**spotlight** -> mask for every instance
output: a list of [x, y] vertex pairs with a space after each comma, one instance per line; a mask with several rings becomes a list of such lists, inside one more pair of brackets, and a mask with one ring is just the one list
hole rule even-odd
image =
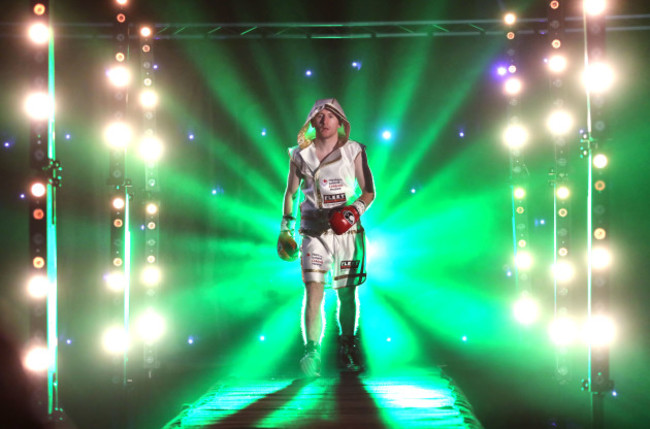
[[161, 279], [161, 273], [159, 267], [149, 266], [151, 267], [146, 267], [143, 271], [141, 279], [144, 284], [148, 286], [154, 286], [159, 284]]
[[503, 66], [501, 66], [497, 68], [497, 74], [500, 76], [504, 76], [507, 72], [507, 68]]
[[513, 13], [506, 13], [508, 14], [504, 15], [504, 23], [507, 25], [513, 25], [516, 21], [516, 15]]
[[594, 167], [601, 169], [606, 167], [608, 164], [608, 158], [603, 154], [596, 154], [593, 159], [593, 163]]
[[141, 316], [137, 323], [138, 331], [142, 339], [148, 344], [154, 343], [157, 340], [162, 337], [165, 329], [165, 326], [163, 318], [152, 310], [148, 309], [145, 314]]
[[34, 6], [33, 10], [34, 14], [38, 16], [43, 16], [46, 10], [46, 9], [44, 5], [40, 3], [38, 3]]
[[25, 368], [33, 372], [45, 372], [49, 368], [51, 360], [50, 358], [50, 354], [47, 348], [43, 346], [35, 346], [28, 350], [23, 363]]
[[306, 69], [305, 74], [307, 77], [311, 77], [312, 76], [312, 72], [311, 70], [307, 70]]
[[385, 140], [390, 140], [392, 138], [392, 134], [391, 131], [387, 130], [384, 130], [382, 133], [382, 138]]
[[559, 199], [563, 200], [569, 197], [570, 193], [569, 189], [565, 186], [562, 186], [557, 189], [556, 194]]
[[102, 337], [102, 341], [104, 348], [108, 353], [113, 354], [120, 354], [125, 352], [128, 348], [128, 338], [125, 332], [123, 327], [112, 327], [107, 330]]
[[130, 127], [126, 124], [122, 122], [114, 122], [108, 126], [105, 132], [105, 137], [108, 143], [112, 146], [116, 148], [121, 148], [126, 147], [132, 138], [132, 132]]
[[522, 85], [521, 81], [517, 78], [511, 77], [505, 82], [504, 87], [504, 92], [509, 95], [515, 95], [521, 92], [522, 86]]
[[33, 298], [38, 299], [43, 298], [47, 296], [49, 287], [49, 283], [47, 277], [40, 275], [34, 275], [29, 281], [27, 287], [28, 294]]
[[105, 276], [106, 283], [109, 289], [116, 292], [122, 292], [125, 288], [125, 276], [123, 272], [119, 271], [115, 271]]
[[139, 97], [142, 107], [150, 109], [155, 107], [158, 103], [158, 96], [156, 92], [152, 90], [145, 90], [140, 93], [140, 97]]
[[598, 247], [592, 249], [592, 267], [596, 269], [601, 269], [605, 268], [609, 266], [611, 262], [611, 254], [606, 248]]
[[267, 135], [267, 131], [264, 127], [264, 129], [262, 129], [261, 134], [261, 136], [265, 136]]
[[519, 125], [511, 125], [506, 128], [503, 136], [505, 143], [512, 149], [516, 149], [522, 147], [526, 142], [528, 138], [528, 133], [526, 129]]
[[145, 26], [140, 29], [140, 34], [141, 36], [146, 38], [151, 36], [152, 34], [152, 29], [149, 27]]
[[46, 193], [46, 185], [40, 182], [35, 182], [31, 187], [31, 192], [34, 197], [39, 198], [43, 197]]
[[158, 138], [154, 137], [145, 137], [142, 141], [140, 147], [140, 153], [143, 158], [147, 161], [157, 161], [161, 157], [163, 149], [162, 143]]
[[555, 73], [559, 73], [565, 70], [567, 65], [567, 61], [565, 57], [561, 55], [552, 55], [548, 61], [548, 66], [550, 71]]
[[112, 202], [112, 206], [117, 210], [121, 210], [124, 209], [125, 205], [125, 201], [124, 198], [120, 197], [115, 197]]
[[602, 93], [608, 90], [612, 86], [614, 79], [614, 73], [610, 66], [604, 63], [592, 63], [585, 71], [583, 77], [583, 81], [588, 91], [595, 93]]
[[520, 187], [518, 187], [514, 189], [514, 197], [517, 199], [522, 199], [524, 198], [526, 194], [524, 189]]
[[515, 65], [510, 65], [508, 68], [508, 72], [512, 74], [514, 74], [516, 72], [517, 68]]
[[118, 4], [123, 6], [127, 4], [128, 0], [116, 0], [116, 1]]
[[158, 211], [158, 207], [157, 205], [153, 203], [149, 203], [146, 207], [146, 212], [151, 215], [153, 215], [157, 213]]
[[569, 281], [573, 278], [575, 272], [571, 264], [565, 261], [559, 261], [554, 265], [553, 269], [555, 277], [559, 283], [565, 283]]
[[565, 317], [561, 317], [554, 320], [549, 327], [549, 334], [553, 343], [559, 346], [566, 346], [572, 344], [577, 335], [577, 331], [575, 323], [570, 319]]
[[596, 315], [586, 324], [584, 333], [586, 342], [587, 340], [592, 346], [599, 347], [610, 345], [614, 339], [616, 330], [613, 322], [610, 318], [600, 315]]
[[528, 294], [522, 294], [521, 298], [516, 301], [513, 307], [513, 313], [516, 320], [520, 323], [524, 325], [529, 325], [536, 321], [538, 317], [539, 313], [539, 308], [537, 302], [531, 298]]
[[531, 268], [532, 264], [532, 258], [530, 254], [528, 252], [524, 251], [518, 251], [515, 258], [515, 263], [518, 268], [522, 270], [527, 270]]
[[48, 42], [50, 38], [50, 31], [49, 27], [44, 24], [39, 22], [40, 23], [35, 23], [30, 26], [28, 32], [29, 37], [34, 43], [39, 44], [44, 44]]
[[573, 119], [567, 112], [563, 111], [554, 111], [549, 117], [547, 121], [547, 126], [552, 134], [557, 135], [563, 135], [568, 133], [573, 125]]
[[555, 39], [551, 42], [551, 46], [555, 49], [559, 49], [560, 48], [562, 44], [560, 40], [559, 39]]
[[120, 65], [115, 66], [107, 71], [107, 75], [111, 84], [117, 87], [126, 87], [129, 83], [131, 79], [131, 74], [127, 67]]
[[594, 15], [598, 15], [604, 12], [606, 8], [606, 0], [584, 0], [583, 5], [585, 10], [587, 14]]
[[53, 107], [50, 99], [48, 93], [44, 92], [37, 92], [29, 95], [26, 99], [24, 107], [26, 112], [29, 117], [35, 120], [44, 120], [49, 118]]

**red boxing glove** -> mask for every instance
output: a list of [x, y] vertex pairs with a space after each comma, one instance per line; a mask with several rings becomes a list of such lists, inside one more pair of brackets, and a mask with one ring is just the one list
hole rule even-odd
[[359, 212], [355, 206], [351, 205], [338, 209], [334, 210], [331, 214], [329, 220], [330, 225], [332, 229], [337, 235], [341, 235], [350, 229], [353, 225], [357, 223], [360, 217]]

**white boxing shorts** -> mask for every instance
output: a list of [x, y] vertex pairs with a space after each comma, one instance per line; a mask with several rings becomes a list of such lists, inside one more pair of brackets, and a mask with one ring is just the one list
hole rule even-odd
[[335, 289], [360, 285], [366, 280], [365, 261], [365, 240], [363, 228], [359, 225], [358, 229], [351, 230], [341, 235], [337, 235], [330, 229], [319, 235], [313, 235], [303, 234], [301, 249], [301, 262], [303, 281], [322, 283]]

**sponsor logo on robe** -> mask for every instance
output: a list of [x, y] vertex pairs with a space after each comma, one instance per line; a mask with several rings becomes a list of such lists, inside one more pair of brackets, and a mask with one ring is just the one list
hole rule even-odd
[[343, 194], [335, 194], [323, 195], [323, 200], [325, 204], [335, 204], [348, 201], [347, 200], [346, 196], [343, 192]]
[[343, 179], [337, 178], [333, 179], [323, 179], [321, 182], [323, 188], [329, 188], [330, 191], [339, 191], [343, 189], [344, 183]]
[[312, 254], [311, 257], [311, 263], [312, 265], [321, 266], [323, 265], [323, 259], [322, 255], [316, 254]]
[[358, 260], [351, 260], [347, 261], [342, 261], [340, 264], [340, 269], [344, 270], [351, 269], [356, 269], [360, 266], [360, 261]]

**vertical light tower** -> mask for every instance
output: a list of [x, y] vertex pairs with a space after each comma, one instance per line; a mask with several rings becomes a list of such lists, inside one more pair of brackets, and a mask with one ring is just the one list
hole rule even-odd
[[609, 269], [611, 258], [608, 244], [609, 238], [608, 221], [609, 213], [607, 159], [604, 149], [609, 139], [608, 125], [605, 116], [605, 100], [604, 93], [612, 83], [612, 73], [605, 61], [605, 45], [606, 29], [605, 14], [606, 4], [604, 0], [585, 0], [583, 13], [584, 29], [584, 51], [587, 112], [587, 129], [583, 137], [583, 150], [588, 160], [588, 281], [588, 318], [587, 325], [589, 362], [588, 369], [588, 378], [583, 382], [591, 393], [592, 405], [592, 425], [595, 429], [604, 427], [604, 396], [613, 389], [613, 382], [610, 378], [609, 359], [609, 348], [613, 333], [613, 327], [609, 313], [609, 290], [610, 286]]
[[520, 116], [521, 108], [520, 97], [523, 85], [517, 60], [518, 42], [516, 31], [516, 16], [512, 13], [507, 13], [504, 18], [506, 29], [508, 66], [505, 71], [503, 90], [508, 102], [507, 109], [507, 125], [504, 135], [504, 139], [510, 151], [510, 173], [513, 215], [512, 219], [513, 235], [514, 276], [516, 285], [517, 299], [514, 310], [515, 317], [521, 324], [528, 324], [534, 322], [537, 314], [536, 307], [532, 298], [532, 291], [530, 275], [532, 260], [529, 250], [529, 227], [527, 207], [527, 195], [528, 173], [523, 154], [523, 150], [528, 139], [528, 132], [524, 126]]
[[111, 325], [104, 335], [104, 346], [111, 355], [113, 366], [111, 381], [120, 401], [124, 398], [123, 394], [128, 382], [127, 372], [129, 337], [130, 256], [130, 236], [129, 213], [130, 198], [129, 189], [132, 185], [127, 177], [126, 163], [128, 146], [132, 138], [132, 131], [127, 119], [128, 94], [131, 74], [128, 66], [129, 50], [129, 30], [126, 12], [127, 0], [115, 0], [114, 43], [114, 53], [107, 74], [110, 87], [110, 95], [109, 108], [111, 112], [111, 121], [105, 131], [105, 138], [110, 148], [109, 163], [109, 176], [107, 182], [110, 187], [109, 195], [110, 199], [109, 204], [111, 216], [110, 235], [110, 270], [106, 278], [108, 287], [112, 296], [113, 307]]
[[157, 350], [157, 342], [162, 334], [163, 328], [163, 321], [155, 311], [159, 285], [161, 278], [159, 266], [159, 235], [160, 191], [158, 177], [158, 161], [162, 153], [162, 144], [156, 133], [156, 108], [158, 101], [158, 96], [155, 90], [154, 71], [154, 25], [141, 25], [140, 30], [140, 74], [141, 78], [140, 93], [140, 103], [143, 115], [143, 134], [140, 146], [140, 152], [144, 162], [145, 169], [144, 240], [145, 245], [144, 252], [145, 260], [141, 278], [145, 292], [143, 312], [139, 318], [138, 325], [143, 343], [143, 368], [146, 373], [146, 379], [152, 379], [156, 369], [160, 367], [159, 356]]
[[32, 401], [41, 415], [52, 421], [62, 414], [58, 404], [57, 280], [56, 188], [60, 185], [60, 163], [55, 160], [54, 105], [54, 39], [52, 33], [52, 20], [49, 1], [31, 1], [31, 18], [28, 33], [32, 46], [31, 88], [33, 92], [27, 97], [26, 110], [31, 120], [30, 131], [30, 166], [34, 172], [30, 185], [29, 210], [30, 214], [29, 227], [31, 265], [28, 292], [32, 300], [30, 315], [30, 338], [25, 355], [25, 366], [31, 373], [35, 382], [35, 396]]
[[[552, 328], [571, 329], [571, 283], [574, 271], [571, 261], [571, 216], [572, 212], [570, 204], [571, 199], [569, 171], [569, 158], [570, 140], [568, 136], [573, 128], [573, 120], [567, 108], [565, 71], [568, 65], [565, 53], [565, 18], [566, 0], [553, 0], [548, 3], [547, 64], [550, 85], [549, 90], [552, 100], [552, 107], [547, 123], [554, 142], [555, 150], [555, 166], [553, 171], [554, 209], [554, 261], [553, 265], [554, 287], [554, 315]], [[556, 347], [556, 360], [555, 377], [561, 385], [569, 384], [570, 368], [569, 349], [571, 337], [570, 332], [564, 332], [563, 340], [555, 337]]]

